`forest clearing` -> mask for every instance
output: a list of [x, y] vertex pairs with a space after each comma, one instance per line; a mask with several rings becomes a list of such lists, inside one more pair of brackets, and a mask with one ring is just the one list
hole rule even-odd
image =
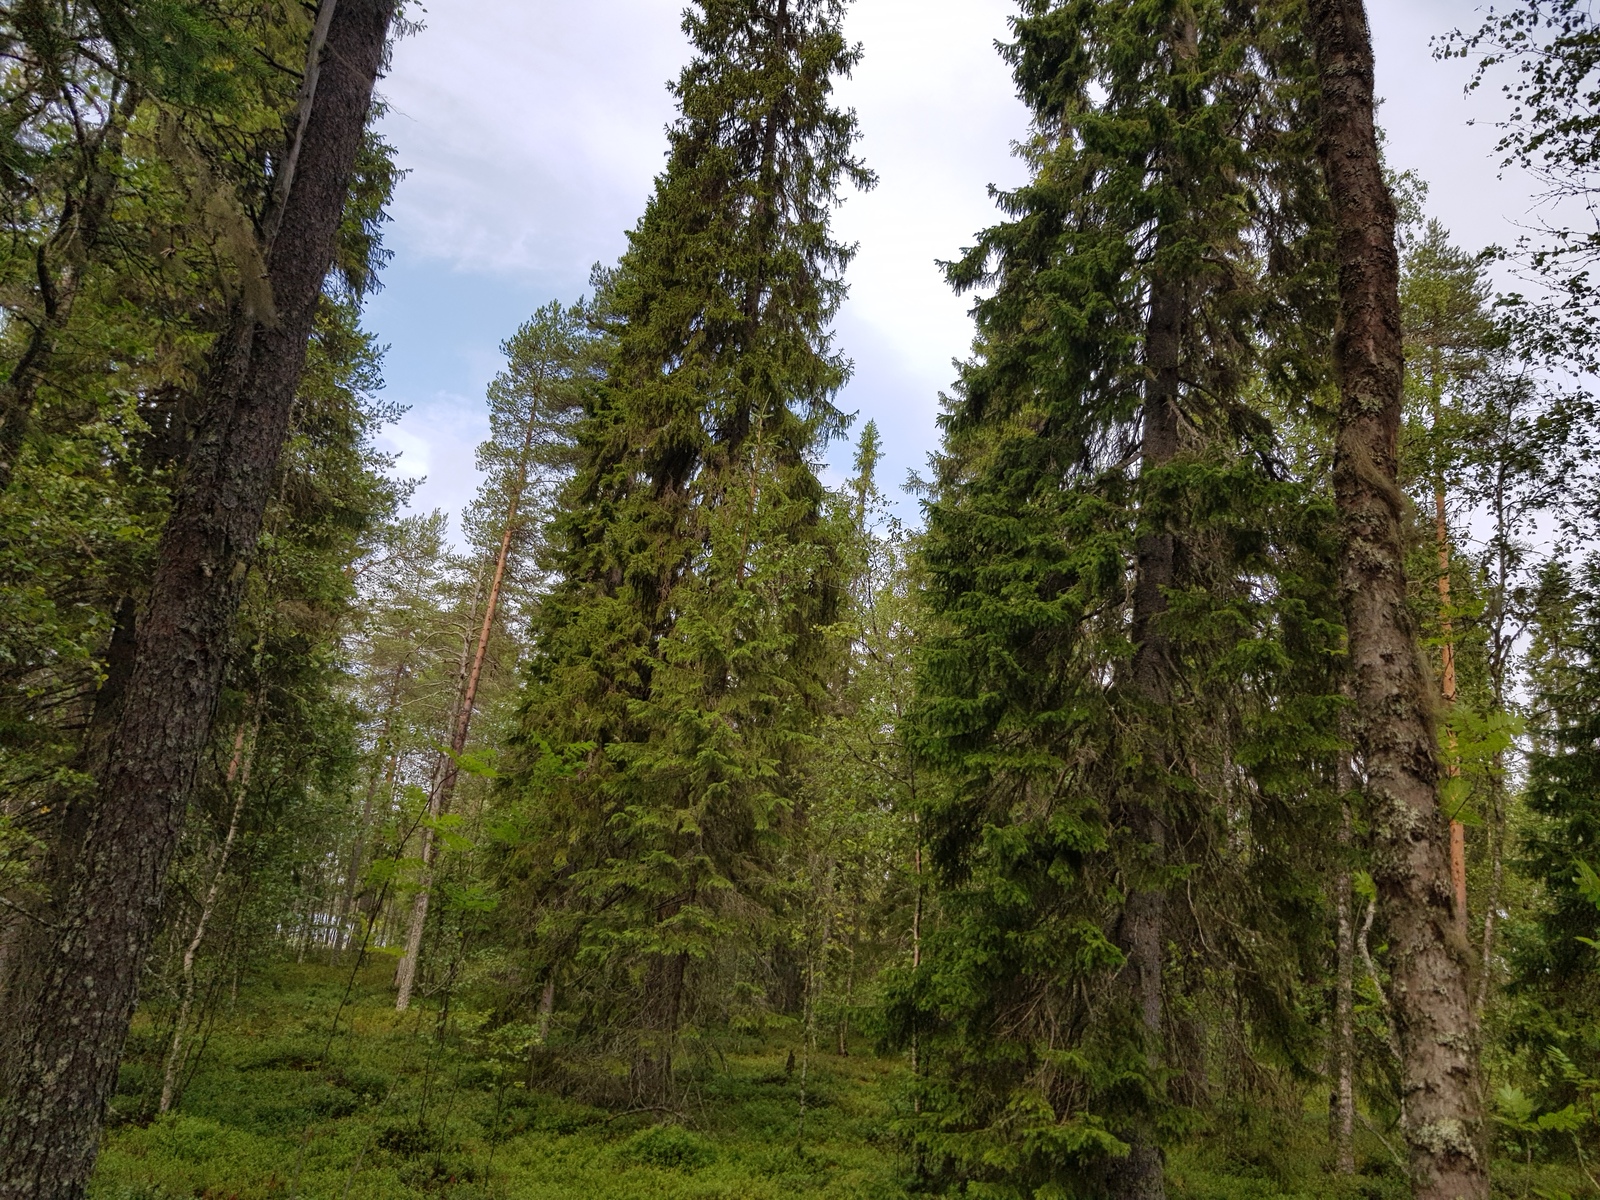
[[[874, 247], [843, 233], [843, 206], [906, 167], [849, 97], [897, 0], [688, 0], [643, 214], [577, 286], [492, 318], [498, 353], [469, 401], [476, 458], [445, 481], [470, 501], [429, 510], [387, 364], [448, 355], [444, 328], [394, 347], [378, 335], [379, 289], [407, 269], [409, 137], [384, 88], [397, 74], [474, 87], [413, 0], [0, 0], [0, 1172], [0, 1200], [964, 1197], [970, 1200], [1600, 1197], [1600, 235], [1600, 21], [1589, 0], [1524, 0], [1462, 12], [1427, 35], [1428, 63], [1460, 70], [1462, 108], [1428, 120], [1494, 127], [1480, 177], [1521, 191], [1502, 243], [1468, 244], [1442, 221], [1430, 180], [1395, 154], [1364, 0], [1005, 0], [1001, 40], [979, 46], [1027, 128], [1008, 148], [1016, 179], [989, 187], [981, 225], [938, 252], [942, 294], [964, 307], [965, 351], [940, 379], [924, 465], [891, 482], [911, 416], [852, 382], [850, 282]], [[493, 118], [512, 157], [524, 124], [550, 126], [580, 176], [611, 130], [535, 105]], [[955, 17], [1001, 0], [918, 0], [947, 44]], [[589, 10], [530, 0], [552, 40]], [[469, 189], [432, 219], [479, 221]], [[944, 87], [958, 104], [984, 96], [972, 72]], [[466, 110], [441, 90], [427, 119]], [[912, 312], [926, 279], [894, 283]]]

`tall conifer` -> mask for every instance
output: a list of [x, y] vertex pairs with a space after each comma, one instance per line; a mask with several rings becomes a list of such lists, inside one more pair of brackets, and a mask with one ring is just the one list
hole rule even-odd
[[579, 462], [555, 536], [558, 585], [544, 605], [526, 705], [524, 797], [507, 869], [521, 876], [547, 982], [573, 963], [583, 966], [584, 990], [570, 1002], [626, 1031], [636, 1093], [659, 1097], [670, 1090], [677, 1030], [692, 1017], [694, 967], [719, 945], [759, 929], [772, 887], [775, 842], [795, 803], [797, 757], [820, 709], [838, 648], [829, 632], [843, 590], [836, 543], [813, 462], [844, 423], [832, 400], [849, 373], [829, 334], [852, 250], [832, 237], [829, 218], [844, 183], [870, 187], [871, 176], [855, 156], [856, 119], [833, 101], [832, 86], [860, 57], [841, 35], [846, 0], [704, 0], [687, 10], [684, 26], [696, 53], [674, 87], [681, 114], [669, 131], [669, 162], [616, 270], [600, 277], [599, 318], [611, 342], [606, 378], [578, 426]]
[[[1331, 631], [1315, 617], [1316, 582], [1295, 573], [1295, 544], [1318, 536], [1314, 504], [1274, 477], [1269, 423], [1247, 404], [1258, 366], [1276, 381], [1295, 355], [1266, 276], [1294, 260], [1293, 240], [1307, 235], [1305, 173], [1289, 169], [1296, 39], [1267, 11], [1220, 3], [1071, 3], [1031, 0], [1006, 51], [1034, 120], [1028, 184], [1000, 198], [1007, 216], [949, 271], [957, 288], [994, 287], [976, 306], [977, 350], [949, 407], [925, 544], [932, 620], [921, 682], [921, 748], [956, 786], [925, 805], [944, 917], [899, 1007], [901, 1029], [923, 1050], [929, 1075], [915, 1129], [925, 1167], [947, 1185], [976, 1182], [1018, 1197], [1049, 1187], [1083, 1195], [1163, 1196], [1163, 1122], [1181, 1096], [1167, 1086], [1201, 1036], [1174, 1023], [1166, 965], [1174, 940], [1201, 945], [1206, 933], [1166, 909], [1173, 881], [1203, 863], [1245, 924], [1278, 937], [1318, 905], [1280, 889], [1278, 913], [1259, 902], [1285, 879], [1271, 874], [1270, 825], [1242, 851], [1220, 832], [1308, 781], [1308, 753], [1331, 725]], [[1286, 984], [1242, 938], [1218, 951], [1261, 1029], [1295, 1040]], [[1258, 778], [1241, 787], [1238, 764], [1273, 735]], [[1288, 671], [1302, 670], [1305, 699], [1281, 705]], [[1281, 727], [1267, 735], [1259, 717], [1276, 709]], [[1276, 649], [1242, 655], [1252, 636]]]

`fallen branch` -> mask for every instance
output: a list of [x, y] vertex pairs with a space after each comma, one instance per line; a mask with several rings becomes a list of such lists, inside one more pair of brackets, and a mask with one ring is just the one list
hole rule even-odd
[[1375, 1136], [1398, 1165], [1403, 1169], [1408, 1169], [1409, 1165], [1406, 1159], [1399, 1153], [1370, 1120], [1367, 1116], [1358, 1111], [1356, 1115], [1366, 1129]]

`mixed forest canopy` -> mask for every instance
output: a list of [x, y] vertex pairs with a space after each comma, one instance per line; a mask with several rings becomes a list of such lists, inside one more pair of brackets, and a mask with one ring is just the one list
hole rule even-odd
[[363, 307], [383, 281], [387, 211], [407, 164], [378, 131], [389, 53], [425, 14], [397, 0], [0, 0], [0, 1200], [209, 1196], [767, 1196], [1055, 1198], [1600, 1196], [1600, 511], [1595, 192], [1600, 23], [1588, 0], [1517, 0], [1435, 33], [1434, 50], [1504, 102], [1496, 166], [1538, 182], [1518, 241], [1464, 246], [1432, 215], [1426, 181], [1387, 159], [1363, 0], [1019, 0], [1000, 53], [1030, 118], [1019, 186], [994, 192], [995, 218], [942, 266], [974, 320], [913, 505], [890, 498], [878, 425], [840, 407], [853, 364], [834, 334], [857, 249], [834, 229], [838, 206], [877, 183], [840, 85], [873, 49], [845, 36], [850, 0], [692, 0], [663, 166], [621, 256], [520, 323], [488, 388], [477, 495], [462, 513], [422, 512], [378, 438], [397, 419]]

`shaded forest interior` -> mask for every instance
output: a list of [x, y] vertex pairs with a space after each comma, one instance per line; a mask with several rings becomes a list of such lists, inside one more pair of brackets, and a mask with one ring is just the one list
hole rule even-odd
[[[893, 501], [878, 426], [839, 409], [853, 365], [833, 337], [855, 251], [832, 227], [838, 205], [877, 182], [835, 88], [871, 51], [844, 36], [849, 0], [693, 0], [665, 166], [619, 260], [521, 323], [489, 388], [477, 496], [462, 513], [421, 512], [377, 438], [397, 418], [362, 308], [382, 280], [386, 212], [406, 166], [377, 130], [394, 39], [428, 36], [416, 6], [389, 0], [3, 0], [0, 323], [0, 1200], [399, 1196], [1171, 1198], [1600, 1196], [1600, 499], [1595, 197], [1600, 28], [1587, 0], [1521, 0], [1435, 42], [1510, 104], [1497, 153], [1545, 188], [1517, 245], [1463, 248], [1430, 213], [1427, 182], [1386, 161], [1362, 0], [1020, 0], [1002, 54], [1031, 117], [1023, 182], [942, 269], [975, 321], [927, 468]], [[848, 447], [853, 467], [830, 483], [829, 447]]]

